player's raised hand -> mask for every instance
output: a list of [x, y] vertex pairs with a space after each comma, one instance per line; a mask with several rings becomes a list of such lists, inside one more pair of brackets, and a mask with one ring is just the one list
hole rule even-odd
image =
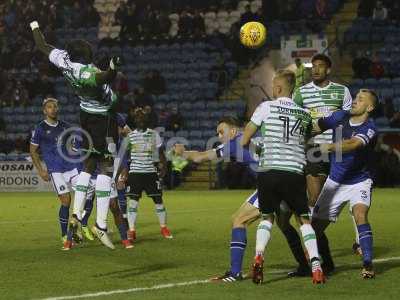
[[49, 182], [50, 180], [50, 178], [48, 173], [47, 170], [41, 170], [37, 173], [39, 173], [39, 176], [44, 180], [42, 181]]
[[122, 65], [122, 58], [119, 56], [116, 56], [112, 57], [110, 61], [110, 65], [109, 65], [111, 70], [118, 70]]

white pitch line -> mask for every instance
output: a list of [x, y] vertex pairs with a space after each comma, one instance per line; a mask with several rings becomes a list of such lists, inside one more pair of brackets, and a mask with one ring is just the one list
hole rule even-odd
[[[7, 221], [9, 220], [4, 221], [0, 221], [0, 225], [15, 224], [25, 224], [42, 223], [57, 222], [57, 221], [56, 217], [55, 219], [51, 219], [33, 220], [26, 220], [28, 221], [23, 220], [19, 221]], [[169, 214], [183, 214], [201, 212], [225, 211], [231, 211], [231, 209], [227, 208], [217, 208], [213, 209], [207, 209], [189, 210], [185, 210], [169, 211]], [[145, 212], [141, 215], [152, 215], [155, 213]]]
[[[164, 284], [160, 285], [156, 285], [148, 287], [140, 287], [127, 289], [123, 289], [107, 291], [103, 291], [95, 293], [90, 293], [78, 295], [68, 296], [61, 296], [53, 297], [38, 299], [39, 300], [64, 300], [86, 298], [92, 298], [117, 294], [132, 293], [146, 291], [156, 290], [186, 286], [190, 286], [195, 285], [211, 283], [211, 280], [196, 280], [190, 281], [185, 282]], [[379, 263], [391, 261], [395, 261], [400, 260], [400, 257], [389, 257], [387, 258], [382, 258], [373, 260], [374, 263]], [[270, 269], [270, 271], [264, 273], [267, 274], [275, 274], [277, 275], [286, 273], [288, 270]], [[351, 263], [346, 265], [360, 265], [360, 263]], [[337, 265], [337, 267], [341, 267], [345, 265], [338, 265]]]

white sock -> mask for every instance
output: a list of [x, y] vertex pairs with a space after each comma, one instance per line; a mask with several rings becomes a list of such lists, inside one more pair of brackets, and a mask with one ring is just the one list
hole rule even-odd
[[300, 226], [300, 230], [302, 234], [304, 244], [307, 250], [310, 260], [314, 258], [320, 259], [319, 258], [318, 248], [317, 244], [316, 235], [314, 230], [310, 224], [302, 224], [304, 225]]
[[166, 210], [163, 204], [155, 204], [156, 209], [156, 213], [159, 219], [160, 226], [165, 226], [166, 224], [167, 217]]
[[96, 182], [97, 214], [96, 223], [99, 228], [103, 230], [107, 230], [107, 218], [109, 207], [110, 200], [111, 182], [111, 177], [104, 175], [98, 175]]
[[86, 200], [86, 196], [91, 176], [91, 174], [85, 172], [81, 172], [78, 176], [74, 198], [73, 212], [78, 218], [80, 221], [82, 218], [82, 212], [83, 212]]
[[136, 221], [137, 215], [137, 210], [139, 202], [133, 199], [128, 199], [127, 202], [127, 218], [130, 230], [134, 230], [135, 228]]
[[256, 255], [260, 255], [263, 256], [264, 254], [265, 249], [270, 239], [271, 235], [272, 224], [269, 220], [264, 220], [259, 223], [257, 230], [256, 237]]
[[310, 214], [311, 218], [312, 217], [314, 208], [314, 206], [309, 206]]
[[359, 236], [357, 225], [353, 214], [351, 212], [350, 215], [351, 213], [351, 218], [353, 222], [355, 234], [355, 241], [358, 245], [359, 243], [360, 245]]

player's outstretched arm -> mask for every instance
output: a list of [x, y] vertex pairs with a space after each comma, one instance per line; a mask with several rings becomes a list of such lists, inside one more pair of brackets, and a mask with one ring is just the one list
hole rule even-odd
[[181, 156], [190, 161], [194, 162], [199, 163], [207, 161], [212, 161], [217, 159], [218, 158], [217, 154], [215, 150], [199, 151], [186, 151], [184, 147], [184, 145], [178, 144], [174, 145], [174, 150], [177, 155]]
[[45, 39], [40, 29], [39, 30], [39, 25], [37, 21], [34, 21], [30, 23], [30, 27], [31, 27], [35, 44], [38, 49], [47, 56], [49, 56], [50, 52], [56, 47], [54, 47], [46, 43]]
[[110, 61], [109, 68], [107, 71], [103, 71], [96, 73], [95, 77], [97, 85], [107, 84], [111, 84], [114, 80], [116, 77], [118, 68], [121, 66], [121, 58], [119, 57], [113, 57]]
[[38, 145], [30, 144], [30, 153], [32, 160], [33, 164], [37, 170], [40, 177], [46, 182], [50, 180], [49, 176], [47, 171], [43, 169], [38, 151], [39, 147]]
[[258, 128], [254, 123], [250, 121], [246, 126], [241, 140], [240, 143], [241, 146], [246, 146], [250, 143], [251, 139], [254, 135], [257, 132]]
[[332, 152], [341, 152], [343, 153], [352, 152], [365, 146], [364, 142], [360, 139], [356, 137], [351, 137], [353, 138], [330, 144], [323, 144], [319, 147], [321, 147], [321, 152], [327, 153]]

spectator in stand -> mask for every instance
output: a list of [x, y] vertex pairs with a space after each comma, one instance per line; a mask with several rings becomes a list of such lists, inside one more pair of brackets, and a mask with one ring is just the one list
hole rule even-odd
[[127, 15], [128, 7], [125, 1], [120, 1], [119, 7], [117, 9], [114, 15], [115, 25], [122, 25]]
[[254, 20], [254, 15], [251, 11], [251, 9], [250, 5], [246, 5], [245, 10], [245, 11], [241, 16], [240, 22], [241, 24], [242, 25], [246, 23]]
[[390, 145], [386, 153], [384, 154], [383, 159], [383, 166], [382, 166], [385, 171], [383, 173], [383, 185], [386, 187], [394, 187], [398, 182], [399, 173], [400, 167], [399, 157], [396, 154], [391, 146]]
[[196, 9], [194, 14], [193, 21], [193, 32], [196, 37], [204, 36], [205, 34], [205, 24], [204, 19], [201, 14], [200, 10]]
[[139, 31], [139, 27], [138, 29], [139, 24], [137, 20], [138, 15], [136, 11], [136, 6], [133, 2], [132, 4], [128, 5], [127, 11], [122, 22], [120, 34], [121, 40], [133, 40], [137, 38]]
[[10, 79], [9, 79], [4, 83], [4, 87], [0, 95], [0, 102], [2, 107], [10, 106], [11, 104], [11, 103], [10, 99], [12, 98], [12, 94], [14, 85], [14, 82]]
[[399, 24], [400, 22], [400, 3], [399, 1], [395, 1], [393, 4], [393, 6], [389, 11], [389, 17], [395, 24]]
[[179, 112], [177, 107], [173, 107], [175, 108], [172, 108], [171, 113], [168, 118], [167, 120], [166, 129], [167, 131], [171, 131], [176, 132], [182, 129], [183, 127], [183, 118], [181, 114]]
[[29, 97], [33, 98], [38, 95], [40, 95], [44, 97], [51, 95], [55, 96], [54, 89], [54, 85], [50, 82], [49, 77], [45, 74], [39, 73], [39, 75], [35, 80], [28, 82], [27, 86], [29, 93]]
[[375, 0], [361, 0], [358, 7], [357, 16], [361, 18], [370, 18], [372, 17], [375, 3]]
[[25, 106], [28, 104], [29, 100], [29, 95], [28, 91], [20, 80], [18, 80], [13, 88], [11, 93], [10, 104], [12, 107], [19, 106]]
[[262, 24], [266, 24], [266, 19], [262, 8], [258, 8], [258, 9], [255, 14], [254, 17], [254, 21], [256, 21], [262, 23]]
[[390, 123], [390, 127], [395, 128], [400, 128], [400, 112], [397, 112], [393, 114], [393, 116], [389, 121]]
[[85, 26], [92, 27], [97, 27], [100, 21], [100, 16], [96, 9], [90, 4], [86, 6], [83, 13], [83, 18]]
[[156, 95], [164, 94], [166, 92], [166, 88], [165, 79], [163, 78], [158, 70], [154, 70], [149, 72], [148, 72], [143, 80], [142, 86], [143, 86], [145, 93]]
[[386, 6], [385, 8], [382, 1], [378, 0], [376, 3], [376, 5], [373, 11], [373, 20], [378, 21], [383, 21], [387, 19], [388, 13]]
[[157, 18], [157, 31], [158, 31], [160, 36], [165, 37], [167, 37], [171, 26], [171, 22], [167, 14], [163, 11], [161, 11]]
[[385, 73], [384, 67], [383, 67], [382, 63], [381, 63], [376, 55], [374, 55], [371, 66], [371, 75], [376, 78], [378, 79], [383, 77]]
[[328, 5], [327, 7], [327, 0], [316, 0], [315, 5], [315, 9], [317, 17], [321, 19], [327, 19], [328, 15], [327, 14]]
[[193, 34], [193, 18], [186, 9], [185, 9], [181, 12], [180, 17], [178, 24], [179, 29], [178, 34], [179, 35], [185, 37], [187, 37]]
[[372, 62], [371, 60], [365, 52], [365, 54], [358, 50], [356, 58], [353, 60], [352, 65], [353, 70], [355, 78], [359, 78], [363, 79], [370, 78], [371, 76], [371, 70]]
[[129, 92], [128, 82], [127, 78], [122, 72], [118, 72], [116, 77], [113, 83], [113, 89], [116, 93], [119, 98], [121, 98], [127, 95]]
[[84, 15], [83, 8], [79, 1], [75, 1], [71, 9], [70, 16], [70, 26], [73, 28], [78, 28], [85, 24], [86, 20], [84, 20]]

